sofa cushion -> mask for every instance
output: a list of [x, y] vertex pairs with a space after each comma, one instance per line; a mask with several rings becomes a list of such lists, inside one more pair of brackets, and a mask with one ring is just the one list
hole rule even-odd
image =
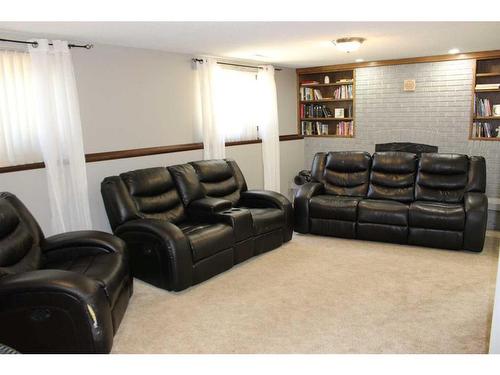
[[358, 209], [358, 222], [369, 223], [382, 224], [406, 226], [408, 225], [408, 204], [390, 200], [382, 200], [364, 199], [359, 202]]
[[323, 178], [326, 193], [334, 195], [365, 197], [368, 188], [370, 167], [371, 163], [371, 156], [365, 152], [329, 152], [327, 156], [325, 166]]
[[44, 269], [54, 269], [65, 270], [78, 273], [98, 282], [104, 290], [108, 298], [111, 307], [113, 307], [121, 293], [123, 285], [129, 280], [129, 270], [126, 261], [126, 257], [119, 253], [97, 253], [78, 257], [78, 256], [50, 262], [44, 264]]
[[362, 198], [330, 195], [319, 195], [311, 197], [309, 205], [310, 216], [314, 218], [332, 219], [350, 221], [356, 221], [357, 215], [357, 209], [358, 203]]
[[121, 179], [123, 180], [141, 217], [164, 220], [174, 223], [181, 222], [187, 217], [182, 203], [174, 182], [169, 171], [166, 168], [158, 167], [136, 170], [120, 174]]
[[465, 220], [465, 214], [463, 204], [417, 201], [410, 204], [409, 215], [409, 221], [410, 227], [426, 228], [431, 229], [451, 230], [460, 231], [464, 230]]
[[251, 214], [253, 223], [254, 234], [257, 235], [269, 232], [283, 227], [285, 223], [284, 211], [279, 209], [273, 208], [248, 208]]
[[187, 237], [190, 242], [193, 257], [193, 261], [196, 262], [213, 255], [223, 250], [233, 247], [234, 243], [234, 237], [232, 228], [224, 224], [218, 223], [216, 224], [181, 224], [179, 227]]
[[468, 159], [467, 155], [451, 154], [423, 153], [420, 159], [416, 181], [415, 194], [415, 200], [443, 202], [450, 203], [457, 203], [462, 202], [468, 179]]
[[240, 197], [241, 187], [234, 175], [234, 170], [230, 164], [225, 160], [203, 160], [189, 163], [192, 165], [196, 172], [200, 182], [207, 196], [229, 200], [234, 204], [239, 201]]
[[417, 166], [417, 154], [402, 152], [381, 152], [373, 154], [372, 169], [371, 167], [369, 190], [368, 188], [367, 198], [396, 200], [403, 202], [410, 202], [414, 200], [414, 191], [415, 177]]

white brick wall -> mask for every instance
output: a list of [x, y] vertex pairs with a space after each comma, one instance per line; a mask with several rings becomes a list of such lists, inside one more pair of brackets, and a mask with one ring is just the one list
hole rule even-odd
[[[474, 61], [470, 60], [425, 63], [364, 68], [356, 69], [356, 139], [307, 138], [305, 142], [305, 158], [306, 168], [310, 168], [313, 155], [319, 151], [358, 150], [374, 152], [376, 143], [397, 142], [413, 142], [437, 145], [440, 152], [462, 153], [469, 155], [481, 155], [486, 158], [488, 183], [487, 194], [491, 197], [500, 197], [500, 142], [476, 141], [468, 141], [468, 136], [472, 96], [473, 69]], [[404, 79], [416, 79], [416, 88], [415, 92], [403, 92], [403, 83]]]

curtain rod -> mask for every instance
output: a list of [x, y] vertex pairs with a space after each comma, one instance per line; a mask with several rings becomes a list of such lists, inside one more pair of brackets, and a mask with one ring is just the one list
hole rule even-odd
[[[262, 69], [262, 68], [258, 66], [248, 65], [239, 64], [222, 62], [217, 62], [217, 64], [222, 65], [234, 66], [239, 67], [251, 68], [258, 69]], [[204, 61], [203, 59], [193, 58], [192, 61], [198, 63], [203, 63]], [[276, 71], [280, 71], [283, 69], [279, 68], [275, 68]]]
[[[34, 41], [33, 42], [27, 41], [8, 39], [0, 38], [0, 42], [18, 43], [21, 44], [29, 44], [36, 48], [38, 46], [38, 42]], [[79, 45], [75, 44], [68, 44], [69, 49], [70, 48], [84, 48], [88, 50], [94, 47], [94, 45], [92, 44]], [[51, 43], [49, 43], [49, 45], [54, 45]]]

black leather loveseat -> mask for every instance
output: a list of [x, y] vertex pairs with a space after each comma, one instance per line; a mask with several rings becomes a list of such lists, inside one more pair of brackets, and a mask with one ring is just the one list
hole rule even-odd
[[484, 244], [487, 218], [486, 175], [485, 159], [481, 157], [455, 154], [423, 153], [419, 158], [416, 154], [401, 152], [377, 152], [372, 156], [365, 152], [331, 152], [315, 154], [311, 171], [312, 181], [303, 185], [296, 194], [294, 203], [295, 213], [295, 230], [299, 232], [378, 241], [383, 241], [440, 248], [481, 251]]
[[0, 342], [14, 348], [23, 353], [107, 353], [111, 350], [113, 339], [127, 307], [132, 291], [132, 279], [129, 272], [125, 243], [118, 238], [107, 233], [94, 231], [80, 231], [66, 233], [45, 238], [38, 224], [20, 200], [10, 193], [0, 193]]
[[108, 217], [114, 233], [126, 242], [131, 255], [131, 267], [134, 276], [154, 285], [169, 290], [180, 291], [220, 273], [253, 256], [275, 248], [291, 239], [293, 231], [293, 211], [291, 203], [279, 193], [257, 190], [249, 191], [241, 171], [233, 160], [208, 160], [173, 166], [137, 170], [104, 179], [101, 190]]

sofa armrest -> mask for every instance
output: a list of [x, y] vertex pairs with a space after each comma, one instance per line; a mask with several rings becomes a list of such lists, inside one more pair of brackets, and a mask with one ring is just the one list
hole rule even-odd
[[41, 243], [41, 249], [44, 256], [45, 263], [49, 264], [54, 261], [65, 261], [79, 256], [116, 253], [126, 257], [125, 244], [120, 238], [105, 232], [97, 231], [75, 231], [56, 235], [46, 238]]
[[[0, 279], [0, 341], [9, 344], [22, 352], [46, 352], [63, 353], [67, 352], [82, 353], [107, 353], [111, 350], [114, 333], [110, 307], [103, 288], [95, 281], [75, 272], [60, 270], [38, 270], [18, 274], [5, 276]], [[54, 332], [58, 330], [60, 335], [65, 335], [67, 340], [61, 340]]]
[[284, 211], [285, 217], [285, 222], [283, 227], [284, 233], [284, 242], [290, 241], [293, 233], [293, 222], [294, 218], [293, 213], [293, 207], [290, 201], [283, 195], [274, 191], [260, 190], [249, 190], [241, 193], [239, 205], [246, 207], [255, 208], [263, 207], [278, 208]]
[[295, 231], [302, 233], [309, 233], [309, 201], [313, 196], [321, 194], [324, 192], [324, 186], [322, 183], [314, 182], [310, 182], [301, 186], [296, 193], [294, 200], [295, 224]]
[[45, 253], [67, 249], [82, 249], [91, 248], [104, 253], [118, 253], [123, 254], [125, 250], [125, 243], [119, 238], [109, 233], [98, 231], [74, 231], [48, 237], [43, 240], [41, 244], [42, 251]]
[[182, 231], [175, 225], [167, 221], [154, 219], [140, 219], [127, 222], [115, 228], [115, 234], [125, 241], [130, 253], [132, 273], [142, 279], [162, 288], [177, 291], [185, 289], [192, 285], [192, 267], [193, 263], [189, 241]]
[[216, 198], [210, 197], [206, 197], [201, 199], [196, 200], [190, 203], [187, 208], [188, 215], [193, 218], [208, 218], [214, 215], [215, 213], [226, 210], [231, 209], [232, 205], [232, 201]]
[[279, 193], [273, 191], [261, 190], [248, 190], [241, 193], [240, 204], [249, 207], [272, 207], [276, 208], [285, 209], [289, 206], [291, 206], [291, 202], [283, 195]]
[[465, 220], [464, 241], [464, 249], [466, 250], [479, 252], [482, 251], [484, 243], [487, 223], [488, 207], [488, 201], [487, 197], [484, 193], [474, 192], [469, 192], [464, 195], [464, 206], [466, 218]]

